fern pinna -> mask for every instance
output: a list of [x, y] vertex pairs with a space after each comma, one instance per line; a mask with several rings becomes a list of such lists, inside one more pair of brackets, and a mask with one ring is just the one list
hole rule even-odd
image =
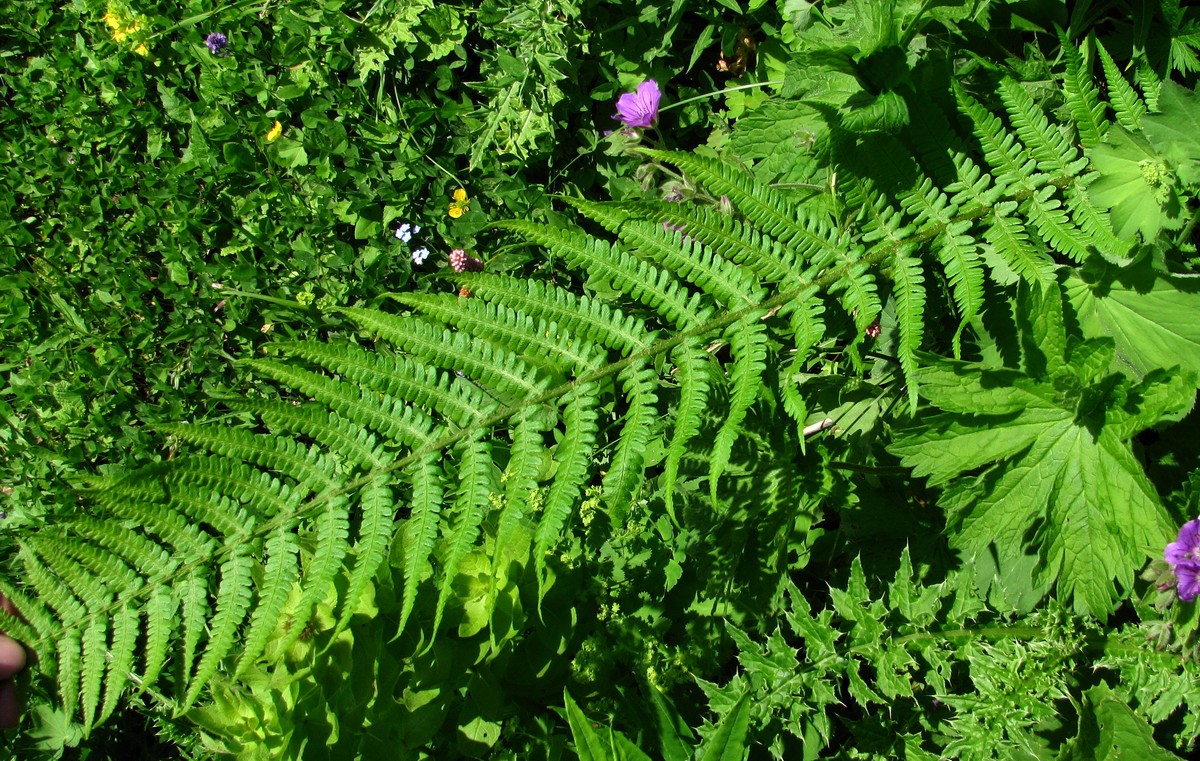
[[[547, 584], [547, 561], [587, 490], [598, 488], [611, 520], [619, 523], [650, 477], [661, 480], [664, 513], [677, 521], [676, 484], [686, 461], [704, 460], [713, 503], [748, 411], [764, 400], [800, 428], [810, 421], [796, 378], [827, 352], [856, 358], [884, 315], [911, 407], [917, 406], [920, 357], [930, 299], [959, 322], [949, 349], [959, 354], [963, 331], [983, 310], [987, 280], [1054, 292], [1059, 261], [1123, 260], [1130, 245], [1113, 235], [1104, 212], [1089, 201], [1087, 167], [1071, 127], [1052, 122], [1019, 82], [1006, 79], [999, 90], [1005, 113], [994, 114], [960, 89], [956, 118], [973, 131], [946, 141], [941, 156], [917, 155], [921, 165], [952, 167], [953, 177], [935, 177], [918, 169], [915, 182], [885, 190], [868, 172], [848, 173], [843, 197], [798, 201], [731, 165], [686, 153], [645, 150], [647, 158], [672, 165], [725, 204], [567, 202], [615, 238], [517, 220], [502, 225], [613, 296], [588, 295], [544, 281], [485, 272], [460, 274], [471, 296], [396, 293], [391, 309], [333, 308], [376, 342], [372, 349], [350, 342], [280, 342], [273, 357], [249, 362], [286, 391], [285, 400], [245, 399], [225, 402], [233, 412], [256, 420], [254, 428], [178, 424], [163, 431], [191, 445], [192, 453], [139, 472], [103, 479], [87, 492], [94, 514], [20, 538], [15, 563], [0, 589], [21, 611], [23, 621], [0, 612], [0, 627], [33, 647], [43, 670], [55, 676], [64, 706], [90, 728], [110, 715], [127, 689], [148, 690], [170, 672], [176, 709], [194, 704], [219, 670], [237, 675], [301, 637], [316, 607], [334, 601], [337, 628], [345, 628], [378, 574], [390, 568], [402, 578], [398, 634], [413, 626], [418, 595], [434, 594], [433, 637], [450, 602], [459, 567], [489, 533], [496, 548], [528, 541], [537, 583]], [[1102, 138], [1096, 90], [1076, 76], [1065, 93], [1085, 143]], [[855, 136], [834, 123], [832, 143], [852, 144]], [[648, 471], [648, 450], [659, 439], [664, 443]]]

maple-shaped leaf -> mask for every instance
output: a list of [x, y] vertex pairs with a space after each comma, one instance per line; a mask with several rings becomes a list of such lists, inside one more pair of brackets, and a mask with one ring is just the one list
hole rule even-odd
[[[1000, 575], [1036, 559], [1032, 590], [1056, 582], [1059, 599], [1072, 600], [1076, 612], [1101, 616], [1112, 609], [1118, 585], [1128, 590], [1136, 573], [1150, 555], [1160, 553], [1174, 527], [1126, 440], [1133, 434], [1176, 410], [1191, 407], [1194, 389], [1177, 374], [1157, 369], [1137, 384], [1109, 371], [1115, 350], [1109, 338], [1074, 343], [1065, 362], [1038, 379], [1019, 371], [939, 358], [931, 359], [916, 375], [920, 394], [941, 410], [898, 435], [890, 450], [933, 485], [945, 485], [940, 503], [947, 511], [951, 542], [971, 562], [998, 562]], [[1008, 590], [1014, 597], [1028, 599], [1027, 590]]]
[[1130, 133], [1119, 127], [1113, 127], [1105, 141], [1087, 152], [1099, 176], [1088, 188], [1089, 197], [1096, 205], [1109, 209], [1114, 231], [1121, 238], [1132, 238], [1139, 230], [1147, 241], [1152, 241], [1163, 227], [1173, 229], [1181, 222], [1182, 210], [1176, 188], [1176, 177], [1170, 164], [1158, 154], [1144, 136]]

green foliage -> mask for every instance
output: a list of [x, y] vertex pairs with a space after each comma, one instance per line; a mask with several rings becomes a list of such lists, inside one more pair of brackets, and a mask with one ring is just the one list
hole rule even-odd
[[[636, 758], [818, 758], [835, 744], [856, 758], [1097, 757], [1194, 744], [1195, 611], [1169, 594], [1175, 577], [1157, 557], [1200, 492], [1179, 474], [1200, 368], [1193, 313], [1194, 94], [1168, 78], [1188, 68], [1190, 17], [1169, 3], [1160, 10], [1180, 49], [1167, 58], [1070, 50], [1064, 13], [994, 4], [728, 2], [709, 9], [678, 2], [593, 5], [387, 3], [284, 8], [267, 21], [230, 6], [231, 55], [214, 57], [202, 45], [203, 8], [181, 24], [158, 12], [114, 6], [96, 28], [103, 47], [30, 63], [12, 92], [42, 123], [4, 111], [5, 130], [34, 135], [52, 121], [42, 71], [94, 63], [103, 85], [78, 108], [97, 117], [63, 132], [82, 145], [101, 128], [131, 168], [136, 214], [171, 211], [114, 232], [97, 223], [100, 252], [129, 243], [129, 267], [105, 253], [77, 271], [61, 264], [85, 250], [79, 234], [55, 249], [52, 225], [23, 240], [59, 279], [3, 316], [24, 331], [4, 352], [8, 364], [32, 347], [65, 361], [64, 334], [109, 340], [115, 377], [172, 355], [162, 321], [217, 294], [242, 322], [185, 333], [188, 341], [246, 359], [205, 378], [221, 416], [199, 424], [198, 401], [143, 416], [170, 447], [153, 451], [142, 428], [120, 433], [138, 451], [80, 482], [79, 505], [22, 508], [0, 584], [23, 618], [0, 613], [0, 627], [32, 647], [58, 711], [41, 711], [43, 753], [104, 733], [103, 722], [132, 700], [193, 754], [341, 759], [416, 756]], [[598, 164], [569, 130], [591, 106], [651, 72], [678, 103], [712, 83], [699, 72], [675, 85], [669, 76], [709, 55], [721, 35], [723, 60], [759, 87], [731, 92], [723, 115], [697, 100], [660, 114], [658, 130], [616, 133]], [[99, 270], [132, 296], [177, 299], [124, 339], [78, 288]], [[480, 246], [485, 272], [415, 272], [389, 230], [400, 219], [422, 223], [432, 249]], [[9, 419], [55, 404], [41, 420], [58, 432], [99, 410], [73, 380], [37, 391], [28, 377]], [[104, 162], [57, 191], [24, 179], [14, 211], [92, 194]], [[714, 127], [707, 146], [688, 152], [662, 147], [700, 124]], [[469, 211], [451, 221], [447, 204], [455, 187], [469, 188]], [[24, 267], [3, 285], [23, 294], [41, 265]], [[127, 136], [127, 125], [157, 130], [158, 150]], [[170, 175], [153, 205], [146, 180], [159, 166]], [[24, 443], [18, 471], [47, 479]], [[123, 395], [105, 413], [142, 408]], [[263, 344], [260, 320], [285, 335]]]

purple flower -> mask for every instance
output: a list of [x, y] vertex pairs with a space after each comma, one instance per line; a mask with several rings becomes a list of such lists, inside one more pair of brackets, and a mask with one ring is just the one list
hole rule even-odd
[[639, 85], [635, 93], [625, 93], [618, 98], [616, 105], [617, 112], [612, 118], [620, 120], [629, 127], [651, 127], [656, 123], [661, 96], [661, 92], [657, 83], [653, 80], [646, 80]]
[[213, 55], [220, 55], [228, 43], [228, 39], [224, 34], [218, 33], [210, 33], [205, 40], [205, 44]]
[[1176, 541], [1170, 543], [1165, 547], [1164, 557], [1171, 566], [1177, 581], [1177, 589], [1180, 600], [1187, 602], [1195, 599], [1200, 593], [1200, 518], [1185, 523], [1181, 528]]

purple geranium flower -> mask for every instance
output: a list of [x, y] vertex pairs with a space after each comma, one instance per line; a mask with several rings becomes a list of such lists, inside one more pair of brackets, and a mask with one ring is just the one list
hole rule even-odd
[[640, 84], [635, 93], [625, 93], [618, 98], [616, 105], [617, 112], [612, 118], [620, 120], [629, 127], [650, 127], [656, 124], [661, 96], [661, 92], [657, 83], [653, 80], [646, 80]]
[[218, 33], [210, 33], [205, 40], [205, 44], [213, 55], [220, 55], [228, 43], [228, 39], [224, 34]]
[[1164, 554], [1166, 560], [1171, 566], [1177, 581], [1177, 591], [1181, 601], [1193, 601], [1200, 593], [1200, 518], [1185, 523], [1181, 528], [1176, 541], [1170, 543], [1166, 546]]

